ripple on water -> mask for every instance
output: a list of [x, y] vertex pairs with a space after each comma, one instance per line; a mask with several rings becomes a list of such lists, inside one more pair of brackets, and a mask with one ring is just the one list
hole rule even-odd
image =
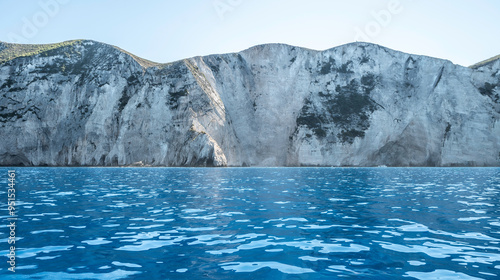
[[126, 245], [115, 249], [115, 250], [124, 251], [131, 251], [135, 252], [140, 251], [146, 251], [148, 250], [160, 248], [166, 246], [170, 246], [176, 244], [177, 240], [144, 240], [146, 241], [142, 241], [136, 245]]
[[70, 228], [79, 229], [84, 229], [87, 227], [85, 226], [69, 226]]
[[206, 212], [206, 210], [200, 209], [184, 209], [181, 211], [187, 214], [197, 213]]
[[269, 268], [273, 269], [278, 270], [283, 273], [290, 274], [295, 274], [314, 273], [315, 271], [311, 269], [294, 266], [277, 262], [272, 261], [268, 262], [231, 262], [219, 264], [223, 269], [228, 270], [233, 270], [238, 273], [245, 272], [253, 272], [258, 270], [262, 268]]
[[331, 259], [325, 258], [316, 257], [308, 256], [302, 256], [298, 258], [305, 261], [315, 262], [320, 261], [328, 261]]
[[440, 269], [439, 269], [432, 272], [418, 272], [412, 271], [406, 272], [406, 275], [421, 280], [431, 280], [435, 279], [450, 280], [460, 279], [461, 280], [483, 280], [483, 279], [475, 277], [473, 277], [463, 273], [446, 270]]
[[408, 263], [412, 266], [422, 266], [426, 264], [425, 262], [417, 261], [408, 261]]
[[54, 256], [48, 256], [40, 257], [36, 257], [36, 259], [41, 260], [49, 260], [57, 258], [61, 256], [62, 255], [58, 255]]
[[154, 225], [140, 226], [130, 226], [126, 228], [128, 229], [149, 229], [153, 228], [160, 227], [164, 226], [164, 224], [152, 224]]
[[141, 268], [142, 266], [137, 264], [129, 263], [124, 263], [116, 261], [113, 261], [112, 264], [116, 266], [120, 266], [132, 268]]
[[26, 249], [18, 248], [16, 252], [16, 257], [19, 258], [28, 258], [36, 256], [41, 253], [48, 253], [60, 251], [66, 251], [73, 247], [73, 245], [68, 245], [70, 246], [47, 246], [39, 248], [32, 248]]
[[119, 269], [106, 273], [78, 273], [56, 272], [46, 272], [38, 273], [27, 275], [17, 275], [12, 277], [10, 276], [4, 276], [1, 278], [7, 280], [14, 279], [39, 279], [43, 280], [64, 279], [98, 279], [115, 280], [124, 279], [130, 276], [135, 275], [143, 273], [139, 271], [128, 271]]
[[47, 230], [42, 230], [29, 232], [32, 234], [50, 233], [63, 233], [64, 231], [65, 230], [54, 229], [51, 229]]
[[93, 240], [86, 240], [81, 242], [90, 245], [99, 245], [108, 244], [112, 242], [112, 241], [107, 240], [104, 238], [102, 238], [100, 237]]
[[257, 240], [253, 240], [247, 243], [242, 244], [232, 249], [213, 250], [209, 250], [206, 252], [215, 255], [228, 254], [232, 254], [237, 252], [241, 250], [252, 250], [261, 248], [282, 246], [285, 247], [292, 247], [307, 251], [318, 249], [318, 252], [326, 254], [333, 253], [355, 253], [365, 251], [369, 251], [370, 248], [362, 245], [354, 244], [348, 244], [346, 245], [342, 243], [326, 243], [321, 240], [313, 239], [315, 240], [290, 241], [276, 242], [275, 240], [281, 238], [269, 238], [267, 239]]
[[328, 266], [327, 271], [339, 273], [339, 272], [343, 272], [343, 273], [347, 272], [351, 274], [358, 274], [357, 272], [347, 268], [346, 266], [342, 265], [330, 265], [332, 266]]

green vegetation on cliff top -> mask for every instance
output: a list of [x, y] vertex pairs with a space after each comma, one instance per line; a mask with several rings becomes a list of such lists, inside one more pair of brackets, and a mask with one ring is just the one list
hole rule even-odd
[[482, 66], [486, 65], [490, 63], [492, 63], [497, 60], [500, 59], [500, 55], [496, 55], [498, 56], [495, 56], [486, 60], [479, 62], [473, 65], [469, 66], [469, 68], [476, 69]]
[[[27, 57], [32, 56], [56, 49], [69, 46], [80, 44], [86, 40], [72, 40], [59, 43], [49, 44], [17, 44], [2, 42], [0, 40], [0, 64], [4, 63], [11, 60], [21, 57]], [[134, 55], [118, 47], [109, 45], [110, 46], [130, 56], [143, 67], [146, 68], [154, 66], [160, 66], [161, 64], [144, 59]]]
[[[49, 44], [16, 44], [10, 43], [0, 42], [0, 64], [13, 59], [20, 57], [26, 57], [36, 55], [44, 52], [63, 47], [67, 46], [71, 46], [76, 44], [82, 42], [82, 40], [73, 40], [71, 41], [67, 41], [59, 43]], [[2, 44], [5, 47], [2, 51]]]

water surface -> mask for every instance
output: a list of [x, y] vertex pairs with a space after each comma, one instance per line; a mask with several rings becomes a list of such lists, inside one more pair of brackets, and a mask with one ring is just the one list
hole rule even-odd
[[440, 279], [500, 279], [500, 168], [16, 168], [18, 213], [16, 273], [8, 271], [7, 256], [8, 251], [7, 168], [0, 168], [2, 222], [0, 240], [0, 278], [5, 279]]

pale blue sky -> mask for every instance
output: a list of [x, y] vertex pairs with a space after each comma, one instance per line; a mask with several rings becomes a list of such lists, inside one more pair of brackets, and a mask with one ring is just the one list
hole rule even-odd
[[318, 50], [322, 50], [358, 40], [368, 41], [401, 51], [448, 59], [455, 63], [467, 66], [496, 55], [500, 54], [500, 1], [494, 0], [352, 0], [348, 1], [332, 0], [200, 0], [166, 1], [40, 0], [12, 1], [0, 0], [0, 41], [28, 43], [51, 43], [74, 39], [90, 39], [115, 45], [144, 58], [159, 62], [168, 62], [193, 56], [240, 51], [255, 45], [265, 43], [284, 43]]

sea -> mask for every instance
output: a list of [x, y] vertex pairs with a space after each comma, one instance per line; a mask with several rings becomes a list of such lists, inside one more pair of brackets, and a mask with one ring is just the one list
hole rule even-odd
[[300, 279], [466, 279], [500, 279], [500, 168], [175, 168], [30, 168], [0, 168], [0, 279]]

